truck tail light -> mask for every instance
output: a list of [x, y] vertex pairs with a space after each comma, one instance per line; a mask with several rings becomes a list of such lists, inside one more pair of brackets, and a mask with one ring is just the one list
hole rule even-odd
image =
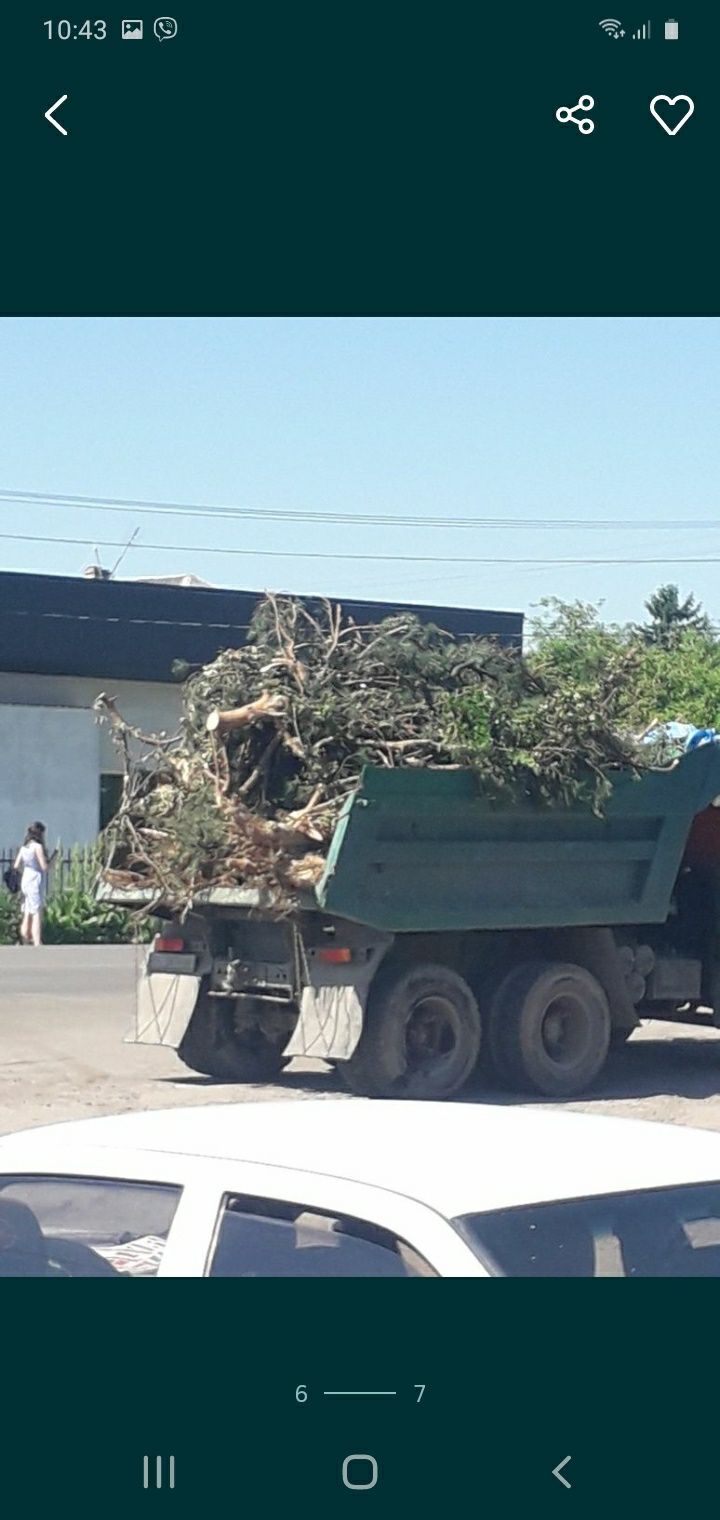
[[167, 954], [182, 953], [185, 949], [185, 943], [182, 938], [157, 935], [154, 940], [153, 947], [154, 951]]
[[352, 961], [352, 951], [347, 948], [341, 948], [329, 947], [318, 950], [317, 959], [322, 962], [333, 965], [347, 964]]

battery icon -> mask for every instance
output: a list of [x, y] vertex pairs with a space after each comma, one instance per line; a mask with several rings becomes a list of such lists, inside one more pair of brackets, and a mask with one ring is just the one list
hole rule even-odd
[[678, 22], [672, 18], [665, 21], [664, 32], [665, 40], [678, 40], [679, 30]]

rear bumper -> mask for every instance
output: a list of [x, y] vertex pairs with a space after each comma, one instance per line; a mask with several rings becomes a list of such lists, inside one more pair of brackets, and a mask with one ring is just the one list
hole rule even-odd
[[[263, 945], [259, 934], [257, 946], [249, 938], [244, 955], [214, 955], [198, 934], [189, 941], [194, 947], [178, 953], [150, 950], [138, 978], [135, 1017], [128, 1040], [133, 1043], [165, 1045], [177, 1050], [185, 1036], [203, 987], [203, 996], [236, 999], [242, 1012], [244, 1000], [252, 1001], [252, 1014], [262, 1025], [262, 1002], [285, 1008], [289, 1020], [296, 1019], [283, 1053], [288, 1058], [299, 1056], [338, 1061], [352, 1057], [362, 1033], [368, 988], [394, 937], [347, 922], [337, 936], [352, 952], [352, 961], [330, 964], [321, 954], [329, 942], [325, 934], [297, 941], [301, 970], [290, 961], [259, 959]], [[196, 1016], [203, 1018], [202, 1007]]]

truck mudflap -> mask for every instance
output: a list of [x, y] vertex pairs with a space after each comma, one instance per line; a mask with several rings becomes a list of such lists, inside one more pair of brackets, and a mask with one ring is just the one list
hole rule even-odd
[[151, 961], [158, 958], [151, 955], [143, 964], [137, 981], [134, 1023], [125, 1042], [168, 1046], [177, 1049], [183, 1038], [196, 1005], [202, 979], [201, 975], [184, 971], [180, 974], [151, 969]]
[[307, 1057], [336, 1060], [348, 1060], [352, 1055], [362, 1034], [367, 989], [354, 986], [306, 986], [302, 992], [299, 1016], [292, 1035], [283, 1053], [285, 1057]]
[[[394, 936], [345, 921], [337, 926], [337, 938], [329, 944], [304, 943], [298, 935], [296, 946], [303, 981], [298, 1019], [290, 1039], [282, 1054], [286, 1057], [308, 1057], [337, 1061], [347, 1061], [353, 1054], [361, 1037], [369, 988], [379, 966], [394, 940]], [[339, 941], [345, 949], [332, 948]]]

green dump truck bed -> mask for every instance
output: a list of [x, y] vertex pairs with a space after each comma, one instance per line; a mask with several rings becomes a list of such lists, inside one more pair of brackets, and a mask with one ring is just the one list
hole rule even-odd
[[649, 923], [665, 921], [693, 817], [720, 795], [720, 746], [711, 743], [687, 754], [672, 769], [618, 776], [602, 818], [586, 807], [511, 805], [490, 801], [474, 773], [463, 770], [367, 769], [359, 790], [348, 802], [335, 830], [326, 870], [315, 894], [321, 907], [330, 913], [389, 931], [428, 931]]

